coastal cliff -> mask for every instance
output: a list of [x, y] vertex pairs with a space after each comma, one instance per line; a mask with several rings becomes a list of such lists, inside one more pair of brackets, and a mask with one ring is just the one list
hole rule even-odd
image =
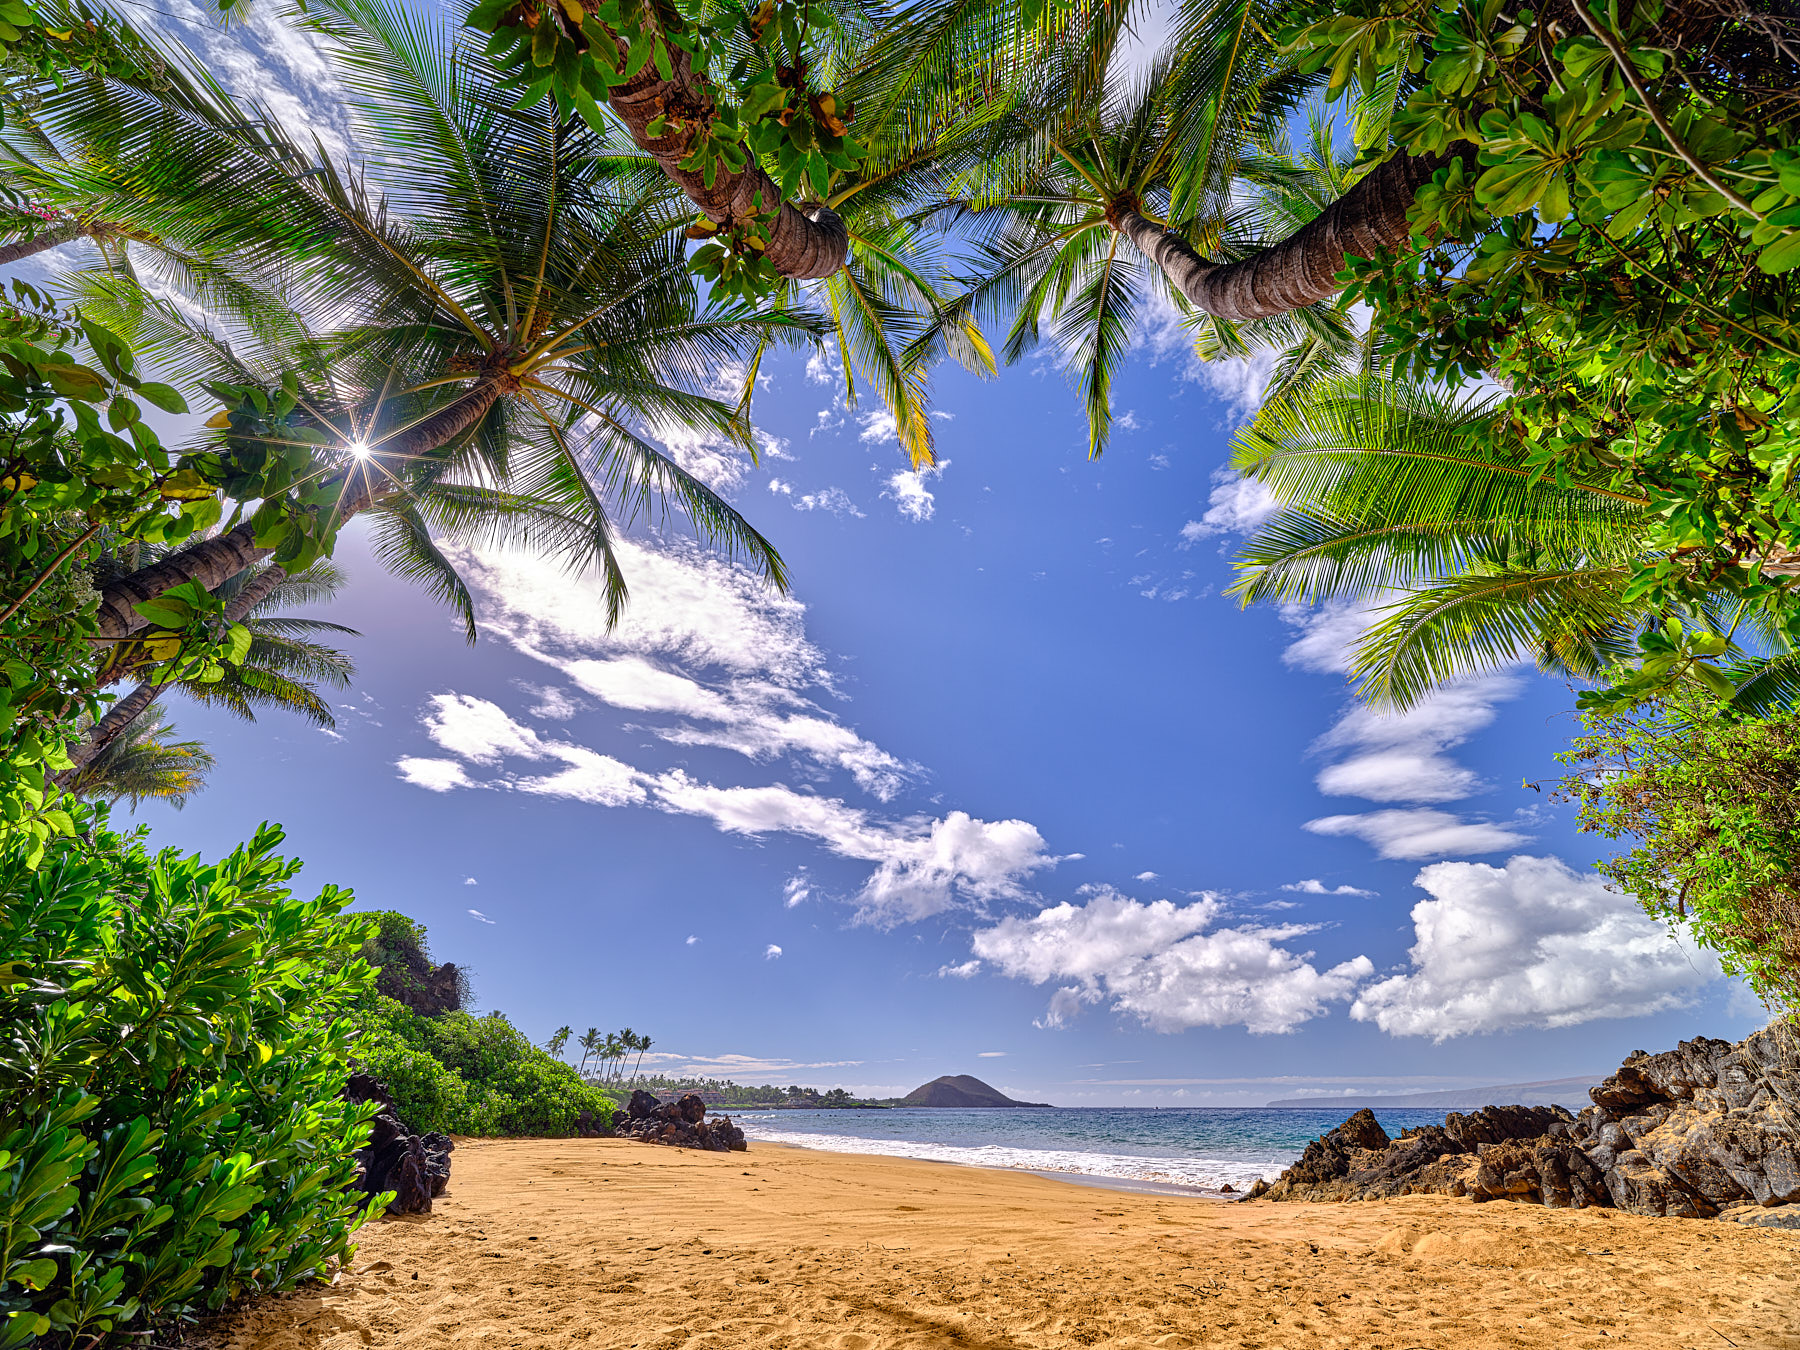
[[1755, 1224], [1800, 1228], [1800, 1027], [1782, 1021], [1735, 1044], [1702, 1037], [1660, 1054], [1633, 1053], [1618, 1071], [1590, 1090], [1592, 1103], [1577, 1116], [1560, 1106], [1491, 1106], [1466, 1114], [1450, 1112], [1443, 1126], [1414, 1127], [1392, 1140], [1366, 1107], [1310, 1145], [1276, 1182], [1258, 1182], [1247, 1198], [1318, 1201], [1377, 1199], [1414, 1193], [1528, 1201], [1552, 1207], [1610, 1207], [1638, 1214], [1730, 1219]]

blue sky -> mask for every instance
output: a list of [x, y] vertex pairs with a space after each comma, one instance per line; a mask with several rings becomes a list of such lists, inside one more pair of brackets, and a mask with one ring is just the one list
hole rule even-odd
[[1548, 777], [1571, 725], [1569, 691], [1527, 672], [1475, 683], [1399, 722], [1356, 712], [1336, 663], [1355, 616], [1244, 611], [1224, 596], [1233, 526], [1254, 518], [1254, 495], [1218, 478], [1254, 370], [1200, 371], [1180, 349], [1146, 342], [1120, 388], [1126, 429], [1103, 461], [1088, 462], [1077, 402], [1053, 370], [1017, 367], [991, 383], [948, 372], [937, 387], [940, 471], [913, 477], [874, 409], [846, 410], [821, 363], [782, 362], [757, 397], [763, 464], [677, 439], [671, 448], [723, 484], [789, 559], [793, 593], [776, 597], [673, 532], [632, 546], [633, 607], [620, 631], [606, 635], [592, 585], [523, 557], [466, 555], [485, 619], [481, 643], [467, 647], [446, 612], [378, 570], [353, 530], [339, 552], [354, 582], [330, 616], [364, 631], [335, 737], [273, 716], [250, 728], [187, 706], [177, 716], [221, 755], [212, 786], [179, 814], [146, 806], [161, 839], [217, 852], [268, 817], [285, 823], [310, 885], [333, 881], [427, 922], [437, 956], [471, 966], [480, 998], [540, 1038], [561, 1024], [637, 1027], [655, 1037], [654, 1063], [752, 1079], [901, 1092], [942, 1072], [973, 1072], [1028, 1097], [1066, 1103], [1257, 1103], [1273, 1096], [1532, 1079], [1609, 1069], [1627, 1052], [1700, 1033], [1739, 1037], [1762, 1020], [1752, 1003], [1587, 874], [1596, 848], [1522, 779]]
[[[399, 908], [428, 924], [437, 957], [471, 967], [482, 1008], [503, 1010], [538, 1040], [562, 1024], [636, 1027], [656, 1040], [646, 1065], [761, 1081], [899, 1093], [942, 1073], [972, 1072], [1024, 1098], [1070, 1104], [1240, 1104], [1290, 1096], [1520, 1081], [1611, 1070], [1625, 1053], [1700, 1034], [1740, 1037], [1764, 1019], [1751, 999], [1592, 877], [1595, 844], [1522, 779], [1547, 779], [1572, 728], [1570, 691], [1525, 671], [1467, 684], [1399, 722], [1355, 710], [1341, 668], [1357, 614], [1243, 611], [1228, 598], [1230, 546], [1256, 517], [1256, 494], [1221, 477], [1234, 425], [1255, 403], [1255, 369], [1197, 366], [1169, 326], [1152, 327], [1118, 387], [1118, 434], [1104, 460], [1089, 463], [1077, 399], [1041, 362], [986, 383], [946, 370], [935, 383], [940, 470], [913, 476], [874, 407], [845, 408], [827, 362], [779, 361], [757, 395], [763, 463], [681, 437], [669, 449], [728, 493], [787, 556], [794, 589], [776, 597], [674, 533], [635, 536], [627, 622], [608, 635], [593, 585], [520, 557], [465, 555], [484, 615], [481, 643], [467, 647], [448, 614], [371, 563], [354, 525], [338, 549], [353, 582], [328, 617], [358, 627], [359, 677], [330, 736], [274, 714], [253, 727], [183, 705], [175, 717], [220, 756], [211, 786], [182, 812], [146, 805], [160, 841], [217, 854], [268, 818], [285, 824], [306, 885], [347, 884], [364, 907]], [[226, 85], [341, 148], [353, 140], [328, 73], [308, 44], [264, 13], [225, 36], [188, 0], [169, 1]]]

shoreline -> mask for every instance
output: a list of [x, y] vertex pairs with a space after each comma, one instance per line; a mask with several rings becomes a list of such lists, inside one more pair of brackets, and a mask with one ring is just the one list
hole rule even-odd
[[1800, 1233], [1420, 1195], [1367, 1204], [1189, 1204], [1191, 1197], [1090, 1188], [1021, 1172], [758, 1144], [747, 1153], [705, 1153], [616, 1140], [459, 1141], [450, 1186], [431, 1215], [379, 1220], [362, 1230], [357, 1258], [333, 1283], [243, 1305], [197, 1329], [206, 1350], [357, 1350], [366, 1345], [544, 1350], [947, 1350], [953, 1345], [1078, 1350], [1093, 1346], [1274, 1350], [1451, 1350], [1605, 1350], [1618, 1345], [1683, 1350], [1706, 1344], [1800, 1350]]

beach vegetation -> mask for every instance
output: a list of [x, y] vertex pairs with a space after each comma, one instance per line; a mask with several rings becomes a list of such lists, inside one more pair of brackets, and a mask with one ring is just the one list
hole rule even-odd
[[400, 1117], [415, 1131], [473, 1135], [562, 1137], [573, 1134], [584, 1111], [600, 1123], [610, 1120], [614, 1101], [546, 1047], [537, 1047], [499, 1011], [475, 1017], [473, 993], [465, 967], [432, 964], [426, 926], [395, 910], [355, 916], [372, 927], [358, 955], [378, 971], [377, 983], [357, 1003], [350, 1017], [356, 1029], [355, 1061], [389, 1089]]
[[0, 1061], [0, 1345], [86, 1346], [216, 1309], [240, 1295], [293, 1288], [348, 1259], [357, 1227], [383, 1204], [348, 1190], [373, 1107], [352, 1105], [340, 1096], [350, 1072], [352, 1003], [371, 989], [374, 971], [356, 956], [367, 926], [341, 914], [353, 897], [334, 885], [303, 901], [287, 889], [300, 864], [276, 854], [282, 832], [269, 826], [217, 863], [150, 847], [146, 832], [115, 833], [102, 807], [77, 805], [74, 831], [39, 846], [18, 833], [0, 850], [0, 1019], [8, 1030]]
[[1582, 830], [1632, 846], [1600, 863], [1600, 871], [1620, 890], [1636, 897], [1649, 913], [1683, 926], [1719, 956], [1725, 969], [1745, 979], [1767, 1006], [1790, 1015], [1800, 1013], [1800, 711], [1789, 710], [1755, 718], [1716, 718], [1705, 699], [1691, 697], [1650, 702], [1624, 712], [1588, 715], [1585, 731], [1561, 758], [1573, 767], [1558, 791], [1577, 805]]

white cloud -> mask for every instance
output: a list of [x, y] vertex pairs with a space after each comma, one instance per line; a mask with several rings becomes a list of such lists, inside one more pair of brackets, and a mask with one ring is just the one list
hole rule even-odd
[[1190, 362], [1183, 373], [1185, 378], [1201, 385], [1224, 407], [1228, 418], [1235, 423], [1247, 422], [1260, 408], [1275, 369], [1278, 353], [1272, 349], [1263, 349], [1249, 356]]
[[837, 352], [829, 347], [821, 346], [812, 350], [808, 357], [805, 368], [805, 374], [808, 381], [817, 384], [832, 384], [841, 379], [843, 372], [842, 362]]
[[1135, 880], [1142, 882], [1148, 882], [1157, 880], [1159, 874], [1153, 871], [1144, 871], [1135, 875]]
[[934, 494], [924, 485], [927, 477], [941, 475], [951, 461], [943, 460], [934, 466], [924, 465], [915, 470], [904, 470], [893, 473], [887, 480], [887, 486], [882, 495], [893, 499], [900, 514], [916, 522], [922, 522], [932, 519], [935, 509]]
[[1379, 893], [1375, 891], [1359, 888], [1344, 884], [1340, 884], [1334, 888], [1328, 887], [1318, 879], [1307, 879], [1294, 883], [1282, 884], [1281, 890], [1314, 895], [1331, 896], [1373, 897]]
[[1144, 424], [1136, 417], [1135, 410], [1128, 409], [1125, 413], [1115, 419], [1114, 425], [1117, 429], [1125, 431], [1134, 431], [1142, 429]]
[[1476, 855], [1503, 851], [1528, 843], [1532, 836], [1498, 824], [1468, 820], [1446, 812], [1424, 808], [1384, 810], [1354, 815], [1335, 815], [1308, 821], [1303, 828], [1316, 834], [1359, 838], [1375, 847], [1380, 857], [1390, 859], [1417, 860], [1436, 855]]
[[771, 943], [765, 948], [764, 955], [765, 959], [779, 959], [783, 954], [783, 949], [778, 945]]
[[1364, 705], [1353, 706], [1317, 744], [1322, 749], [1350, 748], [1357, 753], [1319, 773], [1316, 786], [1327, 795], [1353, 795], [1375, 801], [1446, 802], [1474, 795], [1487, 787], [1477, 774], [1444, 754], [1495, 721], [1496, 705], [1519, 695], [1521, 682], [1504, 674], [1464, 680], [1443, 688], [1404, 713], [1381, 712]]
[[466, 911], [471, 917], [484, 924], [493, 924], [497, 922], [478, 909], [470, 908]]
[[835, 693], [823, 656], [804, 636], [804, 606], [767, 588], [745, 571], [686, 547], [656, 548], [621, 540], [618, 547], [634, 596], [621, 624], [610, 632], [604, 627], [604, 599], [594, 578], [571, 578], [552, 561], [515, 553], [463, 553], [458, 556], [479, 598], [483, 621], [524, 653], [556, 669], [582, 691], [614, 707], [673, 718], [648, 729], [673, 744], [724, 748], [758, 761], [791, 754], [850, 772], [862, 788], [883, 800], [890, 799], [915, 770], [845, 727], [806, 697], [809, 688]]
[[947, 964], [940, 966], [936, 973], [937, 978], [946, 978], [967, 979], [972, 977], [982, 969], [982, 962], [978, 959], [972, 959], [959, 964]]
[[982, 1058], [994, 1058], [1005, 1057], [1008, 1052], [978, 1052], [977, 1057]]
[[[994, 900], [1021, 898], [1023, 879], [1055, 862], [1036, 828], [1022, 820], [984, 821], [955, 810], [940, 818], [883, 819], [835, 798], [800, 792], [783, 785], [721, 787], [698, 780], [679, 769], [653, 775], [585, 747], [540, 736], [488, 701], [452, 693], [431, 697], [422, 723], [432, 739], [470, 763], [497, 771], [483, 783], [470, 779], [456, 761], [402, 761], [403, 775], [438, 792], [457, 787], [504, 788], [607, 806], [643, 805], [707, 819], [720, 831], [755, 836], [776, 831], [813, 839], [838, 855], [876, 864], [856, 898], [860, 919], [884, 925], [918, 919], [961, 905], [980, 907]], [[562, 762], [566, 767], [554, 774], [526, 778], [503, 768], [512, 759]], [[404, 766], [437, 765], [421, 777]]]
[[660, 443], [673, 461], [704, 484], [719, 492], [729, 492], [741, 485], [752, 467], [752, 458], [743, 445], [708, 429], [676, 422], [669, 422], [649, 427], [649, 438]]
[[842, 489], [835, 486], [828, 486], [820, 491], [799, 496], [793, 502], [794, 509], [807, 511], [822, 510], [835, 515], [861, 518], [865, 515]]
[[689, 935], [685, 940], [685, 945], [694, 945], [700, 942], [702, 940], [696, 935]]
[[1213, 536], [1228, 534], [1247, 534], [1259, 526], [1278, 509], [1278, 504], [1265, 485], [1257, 480], [1243, 477], [1228, 468], [1219, 468], [1212, 473], [1213, 487], [1209, 495], [1209, 507], [1200, 519], [1188, 521], [1180, 531], [1181, 547], [1188, 547]]
[[793, 495], [793, 485], [777, 477], [772, 477], [767, 484], [768, 490], [772, 493], [782, 495]]
[[806, 901], [811, 895], [810, 881], [803, 873], [787, 878], [783, 885], [783, 900], [785, 908], [794, 908]]
[[455, 760], [417, 757], [405, 757], [395, 763], [405, 781], [434, 792], [445, 792], [459, 788], [469, 788], [477, 786], [467, 775], [462, 765]]
[[1295, 604], [1281, 606], [1281, 619], [1300, 634], [1283, 651], [1284, 665], [1312, 673], [1349, 673], [1352, 648], [1377, 618], [1373, 611], [1392, 599], [1385, 595], [1365, 601], [1330, 601], [1315, 607]]
[[1371, 962], [1360, 956], [1321, 972], [1310, 963], [1311, 952], [1297, 953], [1279, 944], [1313, 931], [1312, 926], [1218, 927], [1224, 903], [1210, 895], [1182, 907], [1165, 900], [1145, 904], [1106, 888], [1095, 888], [1080, 905], [1064, 902], [1029, 918], [1011, 917], [973, 935], [974, 953], [1006, 975], [1036, 984], [1069, 981], [1055, 992], [1040, 1025], [1058, 1028], [1076, 1016], [1082, 1005], [1106, 1003], [1161, 1032], [1195, 1027], [1241, 1025], [1256, 1033], [1285, 1032], [1325, 1012], [1327, 1003], [1348, 998], [1359, 981], [1374, 972]]
[[471, 886], [478, 884], [477, 879], [473, 877], [466, 877], [463, 884]]
[[583, 703], [564, 690], [554, 686], [535, 686], [524, 681], [516, 681], [518, 687], [539, 700], [527, 710], [532, 716], [543, 719], [560, 721], [570, 719], [583, 708]]
[[1422, 869], [1415, 882], [1430, 895], [1412, 908], [1415, 942], [1410, 951], [1410, 970], [1365, 987], [1351, 1007], [1352, 1018], [1373, 1022], [1391, 1035], [1429, 1035], [1439, 1042], [1458, 1035], [1510, 1029], [1567, 1027], [1599, 1019], [1641, 1016], [1685, 1006], [1720, 972], [1715, 959], [1678, 941], [1663, 923], [1650, 919], [1630, 898], [1610, 891], [1598, 876], [1578, 875], [1557, 858], [1516, 856], [1500, 867], [1472, 862], [1441, 862]]
[[863, 443], [880, 444], [898, 444], [897, 423], [894, 413], [884, 410], [875, 410], [856, 415], [861, 427], [859, 438]]

